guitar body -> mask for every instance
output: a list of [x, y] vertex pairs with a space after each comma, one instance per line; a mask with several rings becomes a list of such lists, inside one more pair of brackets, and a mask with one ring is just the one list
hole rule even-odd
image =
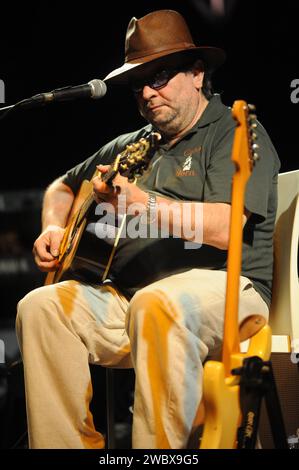
[[53, 271], [49, 272], [46, 278], [45, 285], [53, 284], [59, 281], [64, 273], [70, 268], [77, 250], [82, 236], [86, 227], [87, 217], [83, 218], [79, 225], [77, 225], [77, 215], [80, 208], [86, 199], [88, 198], [92, 191], [92, 183], [85, 179], [82, 183], [81, 187], [72, 207], [69, 217], [69, 221], [67, 225], [65, 233], [61, 243], [59, 256], [57, 262], [57, 268]]
[[208, 361], [205, 366], [204, 371], [204, 379], [203, 383], [204, 397], [205, 414], [204, 431], [201, 442], [200, 449], [232, 449], [236, 447], [236, 434], [238, 426], [240, 422], [239, 389], [238, 382], [235, 377], [225, 378], [225, 371], [223, 363], [215, 361]]
[[[226, 377], [224, 363], [215, 361], [207, 361], [204, 367], [203, 394], [203, 401], [205, 410], [204, 429], [200, 447], [202, 449], [233, 449], [237, 447], [237, 430], [241, 423], [241, 415], [239, 389], [239, 376], [232, 376]], [[271, 329], [269, 325], [265, 325], [260, 331], [251, 338], [247, 353], [238, 353], [231, 356], [231, 364], [232, 368], [237, 368], [241, 367], [245, 358], [256, 356], [260, 357], [264, 361], [269, 361], [271, 353]]]
[[[53, 284], [59, 281], [63, 275], [71, 266], [78, 249], [82, 236], [85, 231], [89, 209], [94, 201], [93, 194], [93, 186], [92, 181], [84, 180], [76, 197], [73, 204], [63, 238], [60, 246], [56, 269], [48, 273], [46, 278], [45, 285]], [[128, 178], [129, 181], [132, 181], [142, 174], [147, 167], [153, 155], [161, 136], [158, 132], [152, 132], [148, 138], [141, 138], [138, 142], [127, 145], [124, 151], [117, 155], [108, 172], [100, 176], [105, 184], [111, 184], [115, 176], [119, 173]], [[105, 260], [106, 266], [103, 266], [103, 273], [102, 280], [106, 278], [111, 264], [118, 241], [118, 236], [113, 246]], [[97, 169], [93, 177], [99, 174]], [[101, 249], [101, 244], [99, 244], [99, 252]], [[119, 232], [121, 233], [122, 225]]]

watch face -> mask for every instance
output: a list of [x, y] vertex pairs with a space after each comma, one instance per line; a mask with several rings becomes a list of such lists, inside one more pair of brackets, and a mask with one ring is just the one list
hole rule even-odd
[[147, 223], [153, 223], [156, 219], [157, 212], [156, 201], [156, 195], [150, 193], [149, 196], [147, 207]]
[[156, 196], [152, 195], [149, 195], [148, 203], [149, 207], [155, 207], [156, 205]]
[[157, 210], [156, 203], [157, 205], [156, 199], [156, 195], [151, 193], [148, 193], [148, 198], [146, 208], [146, 212], [142, 214], [140, 218], [140, 222], [143, 224], [148, 224], [153, 223], [156, 219], [156, 214]]

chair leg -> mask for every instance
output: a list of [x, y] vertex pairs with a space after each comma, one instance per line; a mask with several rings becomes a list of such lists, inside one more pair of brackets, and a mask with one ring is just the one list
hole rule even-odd
[[110, 368], [106, 368], [106, 399], [107, 433], [107, 440], [106, 445], [107, 449], [115, 449], [114, 415], [114, 371]]

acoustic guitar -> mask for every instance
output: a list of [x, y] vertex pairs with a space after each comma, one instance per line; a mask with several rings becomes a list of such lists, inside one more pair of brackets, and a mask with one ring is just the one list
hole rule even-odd
[[[92, 180], [84, 180], [74, 201], [69, 217], [64, 235], [60, 247], [57, 263], [55, 270], [49, 272], [46, 278], [45, 285], [52, 284], [58, 282], [66, 271], [71, 267], [86, 227], [89, 212], [94, 202]], [[101, 175], [102, 181], [109, 185], [118, 173], [128, 178], [129, 182], [134, 182], [146, 169], [156, 149], [161, 136], [158, 132], [151, 132], [148, 137], [143, 137], [137, 142], [127, 145], [125, 149], [120, 153], [116, 157], [108, 172]], [[118, 241], [117, 235], [111, 251], [109, 254], [102, 278], [103, 281], [108, 273]], [[99, 174], [97, 169], [93, 176], [93, 178]], [[120, 226], [119, 233], [122, 230]]]
[[232, 374], [232, 370], [242, 366], [245, 357], [258, 356], [265, 360], [269, 360], [271, 345], [270, 341], [271, 331], [268, 325], [264, 326], [252, 339], [249, 350], [244, 355], [240, 351], [240, 344], [238, 318], [239, 286], [241, 267], [244, 201], [246, 185], [250, 177], [254, 163], [258, 159], [255, 129], [256, 125], [256, 116], [250, 112], [255, 108], [241, 100], [233, 102], [232, 114], [237, 123], [234, 138], [232, 153], [232, 160], [235, 165], [235, 172], [233, 176], [232, 188], [230, 238], [228, 252], [225, 314], [222, 361], [207, 361], [204, 367], [203, 382], [203, 401], [205, 413], [203, 433], [201, 441], [200, 448], [211, 449], [231, 449], [237, 447], [237, 431], [241, 421], [241, 415], [239, 389], [239, 376]]

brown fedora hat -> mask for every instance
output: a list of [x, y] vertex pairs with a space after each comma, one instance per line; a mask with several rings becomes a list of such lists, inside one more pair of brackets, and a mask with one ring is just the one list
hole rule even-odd
[[149, 73], [162, 65], [166, 67], [182, 65], [192, 60], [201, 59], [204, 63], [207, 70], [212, 71], [219, 67], [225, 60], [225, 52], [221, 49], [213, 47], [203, 46], [197, 47], [194, 43], [187, 25], [184, 19], [178, 12], [171, 10], [159, 10], [148, 14], [140, 19], [132, 18], [129, 23], [126, 34], [125, 47], [125, 60], [124, 64], [107, 75], [104, 80], [114, 83], [121, 84], [127, 84], [133, 79]]

